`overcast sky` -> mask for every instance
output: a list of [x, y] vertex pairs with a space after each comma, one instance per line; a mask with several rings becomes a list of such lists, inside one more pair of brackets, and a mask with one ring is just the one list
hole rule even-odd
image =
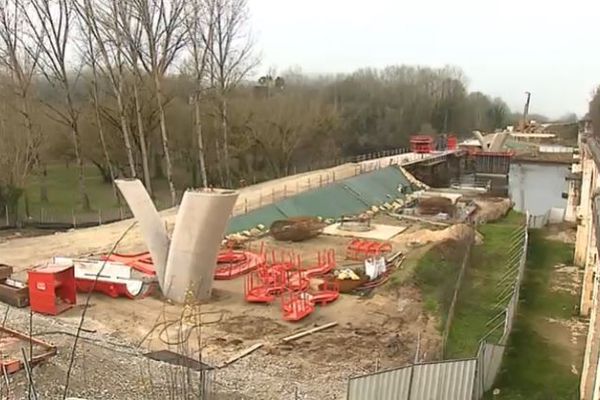
[[462, 68], [469, 79], [469, 91], [478, 90], [494, 96], [500, 96], [515, 110], [522, 110], [526, 91], [532, 91], [531, 112], [558, 117], [568, 112], [585, 113], [592, 90], [600, 81], [600, 13], [600, 0], [303, 0], [249, 0], [253, 33], [263, 61], [260, 69], [275, 67], [280, 71], [292, 66], [300, 67], [304, 73], [350, 72], [361, 67], [382, 67], [393, 64], [416, 64], [432, 66], [454, 65]]

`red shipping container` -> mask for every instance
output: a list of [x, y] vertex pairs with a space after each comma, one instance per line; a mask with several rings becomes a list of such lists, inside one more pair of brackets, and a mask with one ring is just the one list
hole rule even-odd
[[28, 272], [28, 283], [31, 309], [36, 312], [49, 315], [57, 315], [70, 308], [76, 304], [76, 284], [73, 265], [68, 266], [48, 264], [43, 266], [38, 266]]

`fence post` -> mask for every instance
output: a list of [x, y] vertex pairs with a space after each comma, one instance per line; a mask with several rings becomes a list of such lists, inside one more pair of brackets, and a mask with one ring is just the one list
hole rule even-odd
[[248, 212], [248, 201], [247, 197], [245, 198], [244, 199], [244, 213], [247, 214]]
[[102, 213], [100, 208], [98, 211], [98, 222], [100, 226], [102, 223]]
[[9, 226], [9, 216], [8, 205], [5, 205], [5, 210], [6, 222], [6, 226]]

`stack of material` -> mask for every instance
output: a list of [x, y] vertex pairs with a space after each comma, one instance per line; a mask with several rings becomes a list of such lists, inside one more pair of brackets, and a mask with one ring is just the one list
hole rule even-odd
[[276, 240], [283, 241], [294, 241], [292, 242], [303, 241], [318, 236], [322, 231], [326, 224], [322, 222], [316, 217], [295, 217], [284, 220], [278, 220], [273, 222], [270, 228], [270, 233]]
[[0, 301], [15, 307], [25, 307], [29, 305], [29, 292], [26, 284], [12, 279], [10, 278], [14, 269], [11, 266], [0, 264]]
[[454, 207], [451, 200], [447, 198], [443, 197], [431, 197], [429, 198], [420, 198], [418, 202], [418, 210], [421, 215], [436, 215], [441, 213], [444, 214], [453, 215]]

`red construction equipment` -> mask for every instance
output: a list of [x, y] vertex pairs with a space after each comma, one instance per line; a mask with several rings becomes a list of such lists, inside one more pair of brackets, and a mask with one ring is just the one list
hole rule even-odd
[[296, 291], [290, 290], [282, 293], [281, 299], [283, 319], [287, 321], [298, 321], [304, 318], [314, 311], [315, 307], [314, 303], [310, 299], [310, 295], [303, 291]]
[[122, 254], [114, 253], [108, 256], [101, 256], [100, 259], [103, 260], [118, 262], [129, 266], [142, 273], [149, 275], [154, 275], [156, 274], [154, 265], [151, 256], [149, 252], [142, 252], [144, 253], [130, 254]]
[[214, 276], [218, 280], [226, 280], [238, 277], [258, 268], [263, 266], [266, 262], [262, 246], [260, 253], [256, 253], [249, 251], [234, 250], [232, 249], [222, 250], [219, 254], [217, 260], [217, 265]]
[[412, 152], [422, 154], [428, 154], [434, 151], [434, 141], [433, 137], [425, 135], [415, 135], [411, 136], [410, 143], [410, 147]]
[[53, 257], [53, 263], [61, 265], [74, 265], [77, 291], [88, 293], [93, 290], [105, 294], [114, 298], [119, 297], [126, 297], [132, 299], [142, 298], [150, 294], [156, 286], [156, 276], [154, 272], [154, 266], [142, 254], [124, 255], [102, 256], [96, 259], [75, 259], [64, 257]]
[[76, 305], [76, 285], [73, 264], [69, 265], [61, 265], [49, 264], [36, 267], [28, 272], [28, 281], [31, 310], [40, 313], [50, 315], [57, 315]]
[[392, 251], [392, 245], [386, 242], [381, 242], [362, 239], [352, 239], [347, 246], [346, 258], [361, 261], [371, 257], [383, 256]]
[[33, 352], [32, 357], [27, 354], [28, 361], [30, 367], [35, 365], [55, 355], [57, 351], [57, 347], [24, 333], [4, 327], [0, 327], [0, 353], [3, 355], [0, 358], [0, 366], [2, 370], [9, 374], [14, 373], [25, 367], [23, 360], [23, 349], [27, 349], [28, 354], [30, 347]]
[[332, 249], [322, 252], [318, 252], [317, 257], [317, 265], [311, 268], [304, 269], [302, 272], [304, 278], [309, 279], [317, 276], [321, 276], [326, 274], [330, 272], [336, 267], [335, 251]]
[[448, 135], [447, 138], [447, 150], [456, 150], [458, 147], [458, 141], [456, 136], [454, 135]]
[[332, 281], [325, 281], [320, 287], [319, 291], [310, 294], [310, 299], [315, 305], [319, 305], [323, 306], [332, 302], [338, 299], [340, 294], [339, 290], [339, 286], [336, 282]]

